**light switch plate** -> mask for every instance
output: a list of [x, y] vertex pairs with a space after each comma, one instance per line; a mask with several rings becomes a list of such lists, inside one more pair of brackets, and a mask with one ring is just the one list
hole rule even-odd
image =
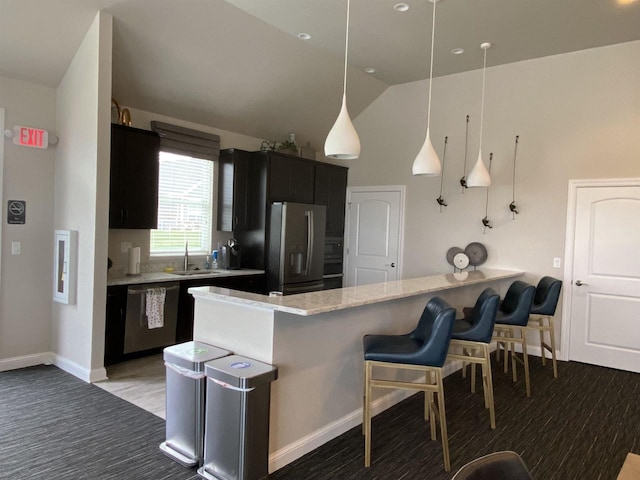
[[553, 268], [561, 268], [561, 258], [559, 257], [554, 257], [553, 262]]
[[11, 254], [14, 255], [20, 255], [21, 253], [21, 242], [20, 242], [15, 241], [11, 243]]
[[132, 243], [130, 242], [121, 242], [121, 253], [128, 253], [129, 249], [132, 248]]

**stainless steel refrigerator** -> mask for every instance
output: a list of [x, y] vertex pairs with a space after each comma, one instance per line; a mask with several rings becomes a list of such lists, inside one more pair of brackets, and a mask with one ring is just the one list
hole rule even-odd
[[267, 264], [267, 287], [269, 291], [278, 291], [285, 295], [319, 290], [323, 289], [324, 243], [325, 237], [326, 206], [318, 205], [284, 202], [271, 204]]

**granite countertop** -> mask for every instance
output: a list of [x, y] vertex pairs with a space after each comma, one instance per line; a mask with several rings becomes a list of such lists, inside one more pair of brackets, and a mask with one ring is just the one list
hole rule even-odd
[[306, 316], [371, 304], [471, 285], [521, 276], [525, 272], [494, 269], [486, 269], [474, 271], [443, 274], [355, 287], [351, 287], [278, 297], [243, 292], [217, 287], [191, 287], [188, 291], [197, 299], [228, 302], [247, 305]]
[[186, 275], [181, 275], [163, 272], [143, 273], [139, 275], [122, 275], [114, 276], [108, 275], [107, 286], [165, 282], [176, 281], [181, 281], [197, 279], [205, 279], [235, 276], [244, 276], [264, 274], [264, 270], [243, 269], [237, 270], [214, 269], [205, 271], [208, 273], [202, 273]]

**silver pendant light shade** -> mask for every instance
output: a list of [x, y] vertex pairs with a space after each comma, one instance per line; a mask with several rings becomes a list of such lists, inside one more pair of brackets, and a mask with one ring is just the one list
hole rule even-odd
[[343, 82], [343, 96], [341, 109], [338, 116], [325, 141], [324, 151], [326, 157], [337, 159], [355, 159], [359, 157], [361, 148], [359, 138], [348, 113], [346, 102], [346, 90], [348, 58], [349, 24], [350, 0], [347, 0], [346, 36], [345, 45], [344, 77]]
[[433, 59], [435, 32], [435, 25], [436, 3], [440, 0], [430, 0], [433, 4], [432, 27], [429, 85], [428, 111], [427, 124], [427, 130], [424, 143], [413, 163], [412, 170], [413, 175], [439, 176], [442, 170], [441, 162], [434, 148], [430, 139], [430, 121], [431, 99], [433, 76]]
[[483, 121], [484, 117], [485, 82], [486, 72], [486, 59], [487, 49], [491, 47], [491, 43], [481, 43], [481, 47], [484, 51], [484, 61], [483, 72], [482, 93], [480, 131], [480, 141], [479, 154], [476, 163], [470, 172], [467, 178], [467, 187], [489, 187], [491, 184], [491, 178], [482, 158]]

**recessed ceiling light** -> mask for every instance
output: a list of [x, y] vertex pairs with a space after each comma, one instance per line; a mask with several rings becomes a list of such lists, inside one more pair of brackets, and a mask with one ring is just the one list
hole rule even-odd
[[462, 48], [455, 48], [451, 50], [451, 53], [455, 55], [459, 55], [464, 53], [464, 49]]
[[364, 69], [365, 72], [371, 74], [375, 73], [376, 71], [376, 69], [371, 67], [368, 67]]
[[296, 36], [300, 39], [303, 40], [307, 40], [311, 39], [311, 35], [307, 33], [300, 33]]
[[409, 10], [409, 5], [405, 3], [399, 3], [395, 5], [394, 5], [393, 9], [398, 12], [405, 12]]

